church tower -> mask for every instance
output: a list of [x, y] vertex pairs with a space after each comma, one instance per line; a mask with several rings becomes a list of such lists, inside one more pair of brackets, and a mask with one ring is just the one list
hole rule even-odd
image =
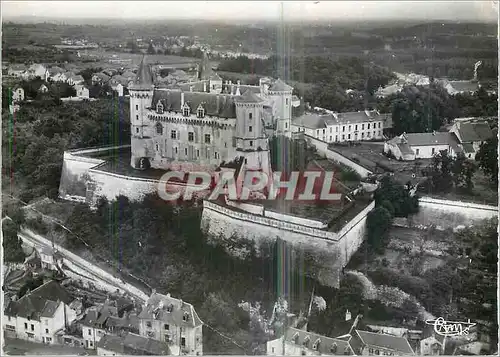
[[250, 90], [247, 90], [242, 96], [235, 97], [236, 115], [236, 127], [235, 134], [237, 155], [245, 158], [245, 166], [247, 170], [258, 171], [262, 171], [267, 174], [271, 174], [269, 145], [269, 141], [265, 131], [263, 122], [264, 100], [259, 97]]
[[149, 133], [147, 113], [151, 104], [154, 90], [153, 75], [150, 66], [146, 64], [145, 56], [144, 56], [139, 67], [136, 78], [129, 89], [130, 97], [130, 112], [131, 134], [131, 167], [138, 169], [146, 169], [150, 167], [150, 157], [154, 156], [152, 137], [152, 133]]

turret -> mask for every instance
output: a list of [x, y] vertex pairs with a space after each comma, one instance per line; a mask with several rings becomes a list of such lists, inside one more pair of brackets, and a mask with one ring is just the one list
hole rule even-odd
[[293, 88], [279, 79], [268, 89], [268, 95], [273, 99], [275, 110], [274, 112], [277, 125], [277, 130], [278, 134], [290, 135], [291, 131], [292, 105], [292, 98]]
[[148, 147], [153, 144], [147, 140], [151, 135], [147, 131], [147, 112], [151, 104], [154, 90], [153, 75], [150, 66], [146, 64], [145, 55], [141, 62], [135, 79], [129, 89], [130, 97], [130, 111], [131, 133], [131, 165], [133, 168], [144, 169], [150, 166], [148, 155], [152, 148]]

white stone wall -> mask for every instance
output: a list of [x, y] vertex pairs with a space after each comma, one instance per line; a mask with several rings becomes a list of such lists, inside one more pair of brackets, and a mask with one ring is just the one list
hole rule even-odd
[[364, 239], [366, 215], [374, 208], [374, 201], [369, 205], [338, 233], [311, 228], [288, 222], [286, 219], [281, 221], [247, 213], [237, 212], [212, 202], [204, 201], [204, 206], [202, 218], [202, 229], [207, 232], [212, 242], [222, 244], [228, 252], [237, 256], [244, 257], [249, 253], [248, 247], [242, 247], [237, 243], [238, 239], [242, 238], [252, 242], [258, 254], [262, 254], [260, 250], [262, 246], [271, 246], [278, 238], [290, 244], [294, 249], [310, 253], [315, 256], [318, 266], [318, 278], [322, 283], [332, 286], [338, 286], [340, 278], [340, 271], [345, 265]]
[[448, 152], [450, 154], [452, 154], [451, 150], [449, 145], [444, 145], [422, 146], [411, 146], [411, 148], [415, 154], [416, 159], [417, 158], [431, 158], [435, 155], [444, 150]]

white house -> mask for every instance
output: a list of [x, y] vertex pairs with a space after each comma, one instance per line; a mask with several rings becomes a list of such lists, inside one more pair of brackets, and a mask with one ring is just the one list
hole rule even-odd
[[163, 295], [153, 292], [146, 305], [138, 316], [140, 323], [139, 331], [141, 336], [163, 342], [169, 342], [169, 347], [173, 354], [178, 355], [182, 354], [199, 355], [203, 354], [202, 326], [203, 324], [192, 305], [179, 299], [172, 298], [169, 294]]
[[28, 69], [26, 65], [22, 64], [13, 64], [8, 67], [8, 75], [16, 77], [23, 77], [21, 78], [27, 77], [28, 72], [27, 71]]
[[40, 260], [41, 258], [41, 264], [43, 269], [53, 270], [57, 270], [58, 263], [59, 264], [62, 260], [62, 256], [51, 248], [47, 248], [43, 247], [39, 249]]
[[73, 86], [84, 83], [84, 78], [80, 75], [76, 75], [72, 73], [69, 73], [71, 74], [67, 76], [67, 83], [72, 86]]
[[3, 325], [6, 335], [12, 338], [24, 339], [29, 341], [50, 344], [56, 343], [56, 334], [64, 330], [69, 324], [75, 320], [78, 312], [72, 305], [73, 300], [65, 289], [55, 281], [50, 281], [28, 293], [16, 301], [12, 301], [4, 308]]
[[23, 101], [25, 98], [25, 92], [23, 88], [19, 86], [16, 87], [15, 86], [12, 92], [12, 100], [15, 104], [16, 103]]
[[308, 135], [326, 142], [330, 143], [352, 141], [377, 140], [383, 139], [383, 130], [387, 115], [383, 115], [376, 111], [367, 111], [322, 114], [316, 113], [307, 113], [292, 120], [292, 132], [303, 132]]
[[108, 304], [103, 304], [103, 305], [90, 308], [85, 315], [81, 322], [82, 332], [82, 336], [84, 340], [84, 347], [88, 349], [97, 349], [97, 344], [100, 340], [106, 333], [106, 325], [108, 318], [113, 316], [118, 317], [118, 311], [116, 307]]
[[52, 80], [50, 81], [58, 82], [60, 78], [62, 73], [64, 73], [64, 70], [61, 68], [57, 66], [55, 66], [48, 69], [49, 74], [48, 79]]
[[405, 133], [384, 143], [384, 153], [393, 155], [396, 159], [404, 161], [409, 161], [417, 159], [428, 159], [442, 151], [446, 151], [451, 156], [455, 156], [459, 153], [463, 152], [458, 142], [453, 134], [449, 132], [435, 132], [431, 133], [417, 133], [407, 134]]
[[88, 88], [87, 88], [83, 85], [75, 85], [75, 87], [74, 87], [76, 91], [76, 96], [80, 98], [84, 98], [88, 99], [89, 97], [89, 92]]

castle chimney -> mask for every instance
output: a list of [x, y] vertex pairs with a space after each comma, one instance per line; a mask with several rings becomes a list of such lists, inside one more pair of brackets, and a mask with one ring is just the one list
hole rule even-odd
[[219, 114], [220, 108], [220, 97], [217, 93], [216, 100], [216, 113]]
[[193, 85], [190, 85], [189, 87], [189, 91], [192, 92], [193, 92]]
[[203, 82], [203, 92], [207, 92], [207, 83], [205, 82]]
[[235, 95], [239, 96], [240, 94], [241, 96], [240, 87], [240, 80], [238, 80], [237, 83], [236, 92], [235, 90]]
[[[184, 92], [181, 92], [181, 109], [184, 105]], [[154, 289], [153, 289], [154, 291], [156, 290]]]

